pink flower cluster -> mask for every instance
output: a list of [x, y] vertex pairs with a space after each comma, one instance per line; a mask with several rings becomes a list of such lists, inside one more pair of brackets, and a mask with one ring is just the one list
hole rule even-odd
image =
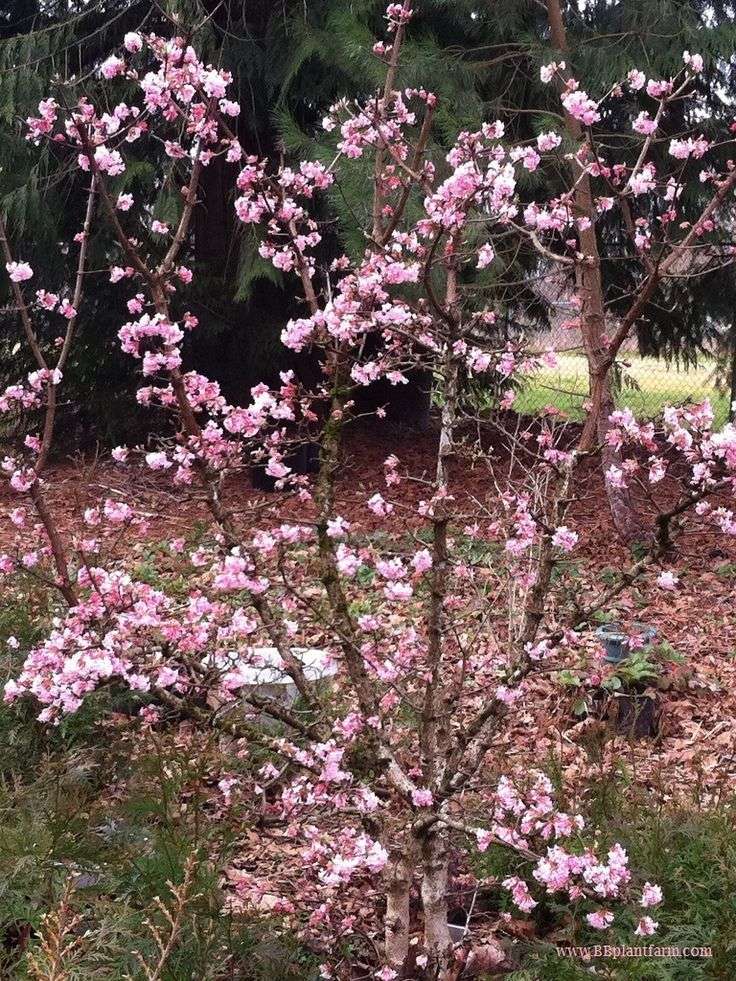
[[[695, 495], [697, 515], [713, 523], [725, 534], [736, 535], [736, 519], [733, 510], [722, 505], [714, 507], [707, 498], [719, 487], [736, 489], [736, 426], [729, 422], [719, 430], [713, 429], [714, 415], [709, 399], [700, 403], [664, 410], [661, 438], [652, 423], [639, 423], [630, 410], [619, 410], [610, 417], [612, 425], [607, 434], [608, 441], [617, 448], [627, 448], [632, 451], [620, 467], [610, 467], [605, 476], [611, 485], [624, 487], [635, 479], [645, 479], [650, 484], [658, 484], [673, 467], [670, 457], [673, 453], [687, 468], [690, 494]], [[649, 455], [643, 465], [638, 451], [645, 450]], [[675, 583], [668, 580], [660, 585], [671, 589]]]
[[[44, 137], [79, 149], [78, 164], [85, 172], [90, 170], [114, 177], [124, 172], [125, 164], [121, 150], [125, 144], [134, 142], [150, 130], [151, 120], [157, 118], [179, 125], [192, 145], [199, 143], [198, 156], [203, 164], [207, 164], [221, 139], [217, 116], [218, 110], [225, 116], [236, 116], [240, 110], [237, 104], [224, 98], [231, 78], [229, 73], [201, 62], [192, 48], [181, 37], [167, 40], [152, 34], [131, 33], [126, 35], [124, 44], [127, 54], [135, 57], [145, 51], [153, 59], [154, 67], [143, 73], [129, 65], [124, 57], [111, 55], [100, 66], [100, 76], [110, 81], [124, 76], [137, 82], [142, 94], [143, 108], [120, 102], [109, 111], [100, 111], [84, 97], [67, 115], [60, 132], [54, 132], [59, 116], [59, 106], [55, 99], [43, 100], [39, 105], [39, 115], [26, 120], [29, 139], [37, 143]], [[172, 157], [185, 157], [188, 151], [178, 141], [167, 141], [167, 149]], [[129, 209], [128, 195], [122, 195], [117, 205], [123, 210]], [[228, 145], [238, 142], [227, 136]]]
[[[476, 834], [479, 849], [484, 851], [494, 839], [503, 841], [515, 848], [528, 850], [539, 840], [579, 838], [585, 826], [581, 816], [558, 811], [554, 802], [552, 784], [546, 776], [539, 774], [524, 792], [506, 778], [502, 778], [497, 789], [493, 823], [489, 831], [479, 830]], [[570, 900], [602, 900], [621, 899], [631, 879], [627, 854], [618, 843], [609, 848], [606, 860], [601, 860], [592, 848], [583, 846], [581, 840], [579, 849], [572, 850], [557, 843], [548, 846], [544, 855], [537, 860], [531, 875], [550, 894], [564, 892]], [[502, 884], [511, 894], [514, 904], [524, 912], [530, 912], [539, 904], [533, 897], [529, 883], [518, 876], [510, 876]], [[614, 922], [614, 914], [607, 909], [599, 908], [587, 914], [587, 922], [596, 929], [606, 929]], [[641, 902], [642, 906], [655, 905], [663, 900], [660, 887], [645, 883]]]
[[307, 214], [304, 204], [314, 198], [315, 192], [328, 188], [333, 183], [333, 176], [322, 164], [315, 162], [302, 162], [298, 171], [284, 166], [271, 176], [267, 171], [267, 162], [251, 155], [237, 178], [237, 186], [241, 193], [234, 203], [237, 217], [246, 224], [257, 224], [266, 220], [268, 236], [260, 249], [260, 254], [271, 261], [276, 268], [286, 272], [296, 269], [306, 271], [311, 276], [313, 272], [313, 261], [309, 252], [322, 240], [315, 223]]

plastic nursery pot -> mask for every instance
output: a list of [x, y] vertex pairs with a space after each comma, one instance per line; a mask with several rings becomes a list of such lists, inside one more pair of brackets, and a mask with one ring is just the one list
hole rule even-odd
[[[235, 675], [240, 683], [239, 689], [242, 694], [250, 694], [269, 699], [288, 709], [298, 698], [298, 690], [291, 677], [287, 672], [277, 648], [268, 647], [251, 647], [247, 657], [234, 656], [222, 658], [219, 663], [213, 664], [225, 675]], [[308, 686], [316, 686], [334, 677], [337, 672], [337, 664], [332, 661], [326, 651], [313, 648], [293, 648], [292, 652], [301, 664]], [[207, 699], [211, 708], [218, 708], [223, 704], [216, 694]], [[268, 721], [267, 713], [263, 713], [260, 721]], [[202, 663], [211, 663], [207, 656]]]
[[[239, 665], [240, 677], [245, 681], [244, 690], [265, 697], [272, 698], [288, 706], [292, 705], [298, 697], [298, 691], [292, 679], [287, 672], [277, 649], [270, 647], [253, 647], [251, 660]], [[330, 660], [326, 651], [312, 648], [294, 648], [292, 652], [301, 664], [308, 685], [315, 685], [319, 682], [335, 676], [338, 666]]]
[[618, 663], [625, 659], [630, 653], [628, 638], [634, 635], [640, 636], [645, 646], [652, 643], [658, 634], [656, 628], [636, 621], [626, 628], [619, 622], [612, 622], [600, 626], [596, 631], [596, 635], [605, 650], [604, 660], [609, 663]]
[[461, 943], [465, 940], [468, 930], [468, 916], [466, 911], [462, 909], [458, 909], [450, 912], [448, 919], [448, 928], [453, 944]]
[[630, 737], [639, 738], [649, 738], [659, 735], [662, 711], [659, 700], [655, 693], [644, 692], [616, 696], [612, 701], [609, 716], [614, 725], [617, 732]]

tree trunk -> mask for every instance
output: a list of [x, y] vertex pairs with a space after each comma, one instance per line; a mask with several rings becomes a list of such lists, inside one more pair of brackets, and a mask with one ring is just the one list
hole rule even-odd
[[207, 264], [210, 272], [217, 275], [225, 275], [229, 246], [232, 239], [233, 223], [233, 210], [229, 197], [228, 189], [232, 184], [231, 178], [235, 167], [226, 163], [223, 157], [216, 155], [202, 171], [199, 188], [199, 197], [194, 217], [194, 246], [196, 262]]
[[409, 951], [410, 911], [410, 896], [412, 880], [412, 863], [407, 855], [392, 856], [393, 862], [390, 868], [386, 894], [387, 898], [384, 928], [386, 963], [400, 975], [405, 967]]
[[[582, 339], [589, 372], [590, 402], [578, 449], [589, 452], [598, 443], [602, 448], [602, 461], [605, 469], [614, 464], [619, 454], [606, 444], [608, 418], [614, 407], [611, 372], [604, 343], [605, 329], [605, 311], [600, 259], [595, 226], [596, 214], [589, 175], [577, 160], [573, 159], [571, 170], [575, 188], [574, 199], [576, 217], [586, 219], [589, 225], [579, 230], [580, 250], [584, 258], [575, 265], [576, 286], [581, 302], [580, 319]], [[628, 490], [613, 487], [606, 483], [606, 489], [613, 522], [620, 537], [627, 543], [634, 541], [641, 526]], [[546, 0], [552, 42], [558, 50], [569, 55], [569, 46], [559, 0]], [[565, 126], [572, 139], [579, 144], [583, 141], [583, 130], [579, 121], [565, 112]]]
[[425, 975], [433, 981], [447, 981], [450, 972], [452, 945], [448, 923], [448, 903], [447, 898], [449, 859], [447, 836], [446, 831], [430, 830], [422, 842], [421, 850], [422, 872], [421, 895], [424, 920], [424, 943], [428, 961]]
[[732, 322], [730, 334], [731, 353], [730, 364], [730, 387], [728, 415], [728, 421], [733, 422], [736, 417], [736, 317]]
[[[605, 485], [608, 502], [614, 526], [620, 538], [627, 544], [632, 544], [642, 538], [643, 531], [642, 522], [629, 489], [614, 487], [606, 481]], [[597, 431], [598, 441], [601, 446], [601, 461], [604, 474], [611, 467], [621, 468], [623, 459], [619, 450], [609, 444], [606, 440], [609, 425], [608, 420], [615, 407], [609, 385], [608, 398], [604, 401], [602, 411], [597, 421]]]

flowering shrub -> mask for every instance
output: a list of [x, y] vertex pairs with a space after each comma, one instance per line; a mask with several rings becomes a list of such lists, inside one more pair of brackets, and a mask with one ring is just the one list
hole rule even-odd
[[[636, 886], [622, 847], [596, 845], [581, 816], [559, 808], [543, 775], [526, 784], [516, 773], [491, 786], [487, 774], [503, 767], [496, 749], [501, 722], [527, 694], [527, 679], [537, 668], [560, 669], [574, 657], [590, 618], [637, 579], [677, 590], [676, 575], [660, 568], [686, 520], [709, 522], [733, 536], [736, 519], [723, 500], [736, 478], [736, 429], [715, 430], [709, 404], [666, 410], [662, 431], [624, 411], [607, 413], [603, 381], [649, 296], [701, 255], [709, 264], [732, 261], [732, 246], [718, 244], [719, 212], [736, 183], [736, 168], [720, 173], [703, 162], [698, 181], [713, 191], [697, 223], [680, 222], [679, 201], [687, 175], [680, 161], [701, 160], [710, 147], [699, 135], [671, 141], [672, 174], [658, 172], [649, 155], [670, 102], [690, 96], [702, 61], [690, 54], [674, 80], [652, 80], [635, 71], [607, 99], [645, 90], [656, 107], [632, 119], [638, 153], [629, 161], [603, 152], [587, 129], [541, 133], [533, 145], [509, 145], [499, 120], [460, 134], [443, 161], [428, 152], [437, 97], [423, 88], [398, 90], [397, 71], [411, 12], [409, 1], [386, 8], [388, 38], [373, 49], [386, 65], [385, 89], [361, 104], [336, 103], [323, 121], [336, 146], [331, 166], [307, 160], [277, 166], [244, 153], [232, 128], [240, 107], [228, 98], [228, 73], [204, 64], [183, 40], [128, 33], [124, 54], [99, 66], [113, 93], [118, 77], [137, 82], [140, 103], [103, 110], [84, 99], [68, 110], [49, 97], [27, 123], [29, 140], [51, 140], [90, 177], [76, 284], [68, 296], [24, 287], [36, 274], [0, 234], [20, 321], [38, 369], [0, 395], [0, 409], [41, 410], [43, 428], [1, 466], [20, 503], [11, 513], [17, 544], [0, 557], [5, 575], [26, 571], [60, 593], [59, 615], [4, 693], [9, 701], [31, 694], [45, 722], [56, 722], [96, 689], [112, 682], [149, 695], [143, 724], [156, 725], [168, 712], [262, 746], [270, 757], [248, 786], [225, 775], [218, 785], [224, 799], [262, 795], [264, 813], [278, 822], [285, 849], [279, 886], [262, 869], [233, 867], [225, 873], [233, 908], [282, 917], [316, 947], [336, 954], [322, 969], [325, 977], [346, 975], [336, 940], [375, 932], [379, 910], [383, 916], [383, 980], [398, 976], [412, 955], [429, 977], [447, 977], [469, 952], [452, 944], [447, 922], [451, 849], [505, 845], [531, 862], [531, 875], [502, 882], [518, 910], [529, 914], [545, 894], [564, 896], [595, 931], [609, 928], [621, 903], [655, 906], [663, 898], [657, 885]], [[118, 446], [111, 455], [118, 465], [152, 470], [181, 497], [204, 494], [212, 519], [210, 534], [195, 548], [172, 541], [188, 588], [142, 581], [110, 549], [126, 530], [143, 535], [147, 521], [133, 500], [104, 499], [83, 513], [84, 532], [63, 534], [47, 501], [44, 473], [53, 438], [56, 403], [82, 302], [87, 240], [94, 220], [107, 221], [118, 243], [108, 275], [127, 292], [130, 320], [119, 329], [120, 346], [142, 369], [138, 400], [172, 414], [177, 434], [150, 451]], [[565, 275], [575, 287], [581, 322], [589, 319], [595, 221], [617, 209], [643, 274], [629, 310], [608, 332], [600, 331], [588, 417], [579, 440], [553, 412], [507, 434], [512, 457], [510, 478], [466, 436], [463, 395], [468, 379], [490, 377], [505, 387], [501, 408], [513, 406], [514, 384], [556, 356], [495, 340], [496, 311], [468, 297], [463, 283], [500, 260], [509, 239], [537, 254], [540, 274]], [[242, 163], [234, 208], [241, 222], [261, 229], [261, 254], [299, 283], [306, 311], [283, 327], [285, 346], [320, 351], [324, 379], [310, 391], [286, 373], [277, 389], [256, 385], [246, 406], [229, 404], [214, 381], [183, 367], [181, 344], [197, 317], [178, 307], [177, 286], [190, 282], [189, 231], [202, 170], [217, 156]], [[416, 367], [431, 371], [441, 407], [436, 469], [431, 478], [410, 473], [394, 455], [365, 496], [363, 517], [387, 533], [371, 537], [340, 513], [335, 491], [343, 428], [354, 413], [356, 390], [381, 378], [399, 386]], [[573, 601], [553, 572], [579, 545], [570, 510], [580, 471], [600, 449], [610, 488], [646, 487], [656, 509], [645, 555], [604, 591]], [[374, 195], [364, 254], [322, 262], [320, 224], [312, 207], [344, 167], [363, 157], [373, 164]], [[163, 142], [182, 192], [177, 227], [153, 220], [113, 180], [126, 170], [126, 145], [151, 137]], [[260, 523], [233, 512], [228, 491], [254, 459], [303, 505], [301, 521]], [[543, 81], [557, 85], [568, 118], [585, 128], [599, 120], [606, 104], [586, 94], [561, 61], [541, 67]], [[547, 153], [561, 156], [573, 175], [569, 190], [546, 201], [522, 201], [518, 173], [538, 169]], [[452, 465], [465, 455], [488, 466], [489, 497], [472, 508], [453, 494]], [[320, 474], [314, 483], [291, 472], [293, 442], [317, 436], [321, 446]], [[292, 704], [253, 683], [254, 672], [274, 665], [269, 650], [300, 697]], [[64, 333], [50, 345], [35, 326], [37, 309], [60, 316]], [[412, 945], [411, 894], [419, 882], [423, 938]], [[316, 681], [302, 652], [316, 649], [333, 682]], [[579, 209], [582, 183], [597, 182], [586, 214]], [[658, 504], [654, 491], [666, 479], [676, 503]], [[636, 933], [650, 936], [658, 924], [642, 915]]]

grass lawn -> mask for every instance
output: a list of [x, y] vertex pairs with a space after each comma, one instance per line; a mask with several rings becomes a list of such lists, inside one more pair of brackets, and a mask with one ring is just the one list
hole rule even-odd
[[[723, 424], [728, 418], [728, 393], [716, 391], [714, 380], [715, 361], [706, 358], [696, 367], [685, 368], [656, 359], [632, 354], [623, 359], [622, 383], [617, 396], [617, 405], [630, 407], [640, 417], [654, 417], [666, 405], [711, 398], [718, 424]], [[514, 407], [521, 413], [532, 413], [551, 403], [567, 412], [574, 418], [582, 418], [581, 404], [588, 391], [587, 363], [584, 355], [571, 353], [558, 356], [559, 366], [554, 369], [542, 369], [518, 394]]]

